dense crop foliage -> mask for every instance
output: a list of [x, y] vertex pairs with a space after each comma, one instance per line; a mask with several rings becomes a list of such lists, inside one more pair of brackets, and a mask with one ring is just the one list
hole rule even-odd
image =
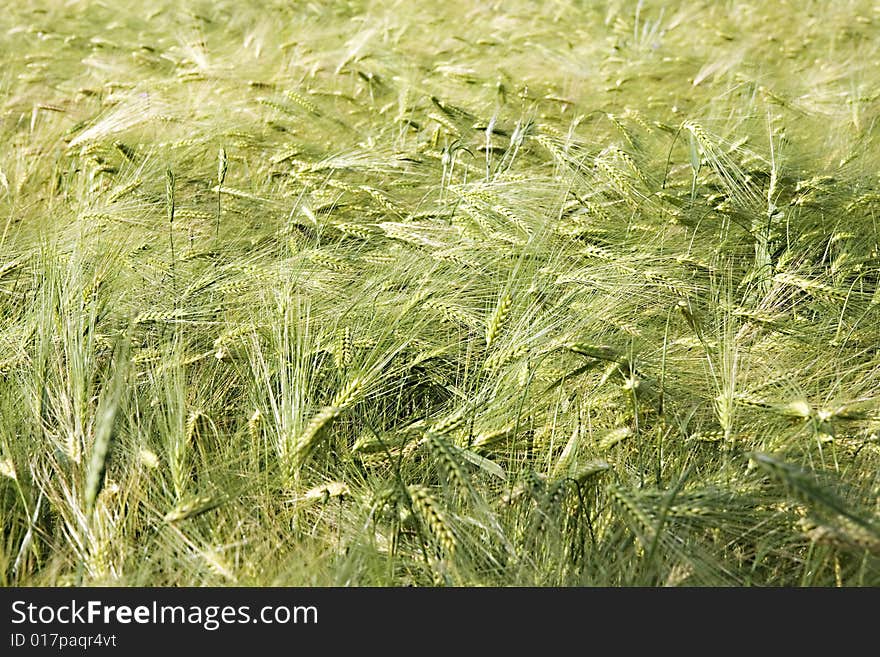
[[0, 582], [6, 585], [822, 585], [880, 585], [880, 177], [880, 9], [875, 2], [432, 2], [153, 2], [140, 9], [110, 3], [45, 1], [8, 4], [0, 15], [0, 446]]

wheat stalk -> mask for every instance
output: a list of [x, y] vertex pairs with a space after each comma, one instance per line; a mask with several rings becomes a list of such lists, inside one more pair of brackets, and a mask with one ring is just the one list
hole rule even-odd
[[430, 491], [425, 485], [409, 485], [406, 490], [411, 501], [413, 509], [430, 535], [440, 546], [448, 556], [454, 556], [458, 547], [458, 543], [452, 530], [437, 500], [432, 496]]
[[503, 328], [512, 304], [512, 297], [508, 292], [501, 295], [495, 308], [488, 318], [485, 336], [487, 348], [492, 346], [502, 328]]

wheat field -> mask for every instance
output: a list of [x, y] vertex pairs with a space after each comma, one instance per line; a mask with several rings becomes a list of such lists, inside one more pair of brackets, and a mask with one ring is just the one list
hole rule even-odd
[[880, 586], [880, 176], [880, 5], [873, 1], [793, 2], [526, 1], [144, 2], [2, 2], [0, 92], [0, 584], [6, 586]]

